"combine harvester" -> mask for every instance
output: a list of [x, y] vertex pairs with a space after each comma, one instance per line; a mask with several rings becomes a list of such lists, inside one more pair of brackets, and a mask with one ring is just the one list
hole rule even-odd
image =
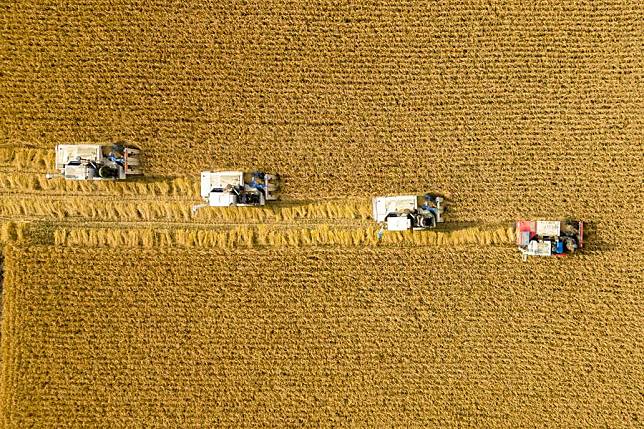
[[191, 211], [194, 213], [201, 208], [208, 207], [255, 206], [263, 206], [268, 201], [277, 201], [276, 193], [279, 188], [279, 176], [262, 172], [224, 171], [206, 171], [201, 173], [201, 196], [206, 203], [193, 206]]
[[443, 216], [446, 210], [444, 203], [444, 198], [427, 194], [422, 197], [413, 195], [378, 197], [373, 198], [372, 205], [372, 215], [374, 220], [383, 226], [378, 234], [380, 238], [385, 228], [390, 231], [421, 230], [433, 228], [439, 223], [445, 222]]
[[573, 253], [578, 249], [583, 247], [583, 221], [518, 221], [516, 225], [517, 246], [525, 262], [529, 256], [563, 256]]
[[118, 144], [112, 145], [79, 144], [56, 145], [55, 166], [59, 173], [49, 173], [45, 176], [49, 179], [60, 176], [70, 180], [123, 180], [133, 176], [144, 174], [140, 168], [139, 157], [140, 150], [123, 146]]

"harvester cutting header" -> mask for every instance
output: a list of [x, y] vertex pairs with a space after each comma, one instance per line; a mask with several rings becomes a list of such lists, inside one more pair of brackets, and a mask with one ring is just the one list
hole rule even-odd
[[279, 188], [279, 175], [262, 172], [222, 171], [203, 171], [201, 175], [201, 196], [207, 204], [194, 205], [191, 211], [195, 212], [201, 208], [209, 206], [218, 207], [241, 206], [263, 206], [269, 201], [277, 200], [276, 192]]
[[129, 177], [143, 174], [139, 160], [139, 150], [118, 144], [110, 145], [86, 144], [65, 144], [56, 146], [55, 166], [59, 173], [47, 174], [47, 178], [61, 176], [69, 180], [123, 180]]

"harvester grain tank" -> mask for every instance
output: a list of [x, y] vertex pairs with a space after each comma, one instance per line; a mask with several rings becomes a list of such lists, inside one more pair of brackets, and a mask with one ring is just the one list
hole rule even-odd
[[59, 173], [47, 174], [47, 179], [61, 176], [69, 180], [122, 180], [143, 174], [139, 158], [140, 150], [118, 144], [110, 145], [88, 144], [62, 144], [55, 147], [55, 167]]
[[563, 256], [574, 253], [579, 249], [583, 247], [584, 239], [583, 233], [584, 225], [582, 221], [571, 220], [559, 221], [552, 221], [540, 220], [538, 221], [518, 221], [516, 224], [516, 233], [518, 249], [522, 254], [524, 262], [530, 256]]
[[409, 195], [374, 197], [372, 203], [372, 215], [374, 220], [390, 231], [418, 230], [422, 230], [436, 227], [437, 224], [444, 222], [445, 204], [444, 198], [427, 194], [423, 196]]
[[201, 196], [206, 203], [192, 207], [193, 214], [199, 209], [207, 206], [218, 207], [243, 206], [264, 206], [267, 202], [278, 200], [277, 193], [279, 189], [279, 176], [263, 172], [223, 171], [203, 171], [201, 175]]

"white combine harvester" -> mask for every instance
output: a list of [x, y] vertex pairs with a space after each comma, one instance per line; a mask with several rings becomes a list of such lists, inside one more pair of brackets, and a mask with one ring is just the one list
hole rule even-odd
[[[427, 194], [422, 197], [414, 195], [379, 197], [374, 198], [372, 204], [373, 217], [375, 221], [382, 224], [390, 231], [421, 230], [433, 228], [439, 223], [444, 222], [443, 215], [445, 211], [444, 200], [442, 197], [437, 197]], [[421, 203], [419, 206], [419, 199]]]
[[262, 172], [222, 171], [203, 171], [201, 175], [201, 197], [205, 200], [206, 204], [195, 205], [192, 209], [193, 213], [201, 208], [210, 206], [217, 207], [242, 206], [263, 206], [268, 201], [278, 200], [276, 194], [279, 188], [279, 176]]
[[60, 176], [70, 180], [122, 180], [134, 175], [143, 175], [139, 161], [140, 150], [119, 145], [75, 144], [56, 145], [55, 166], [59, 173], [47, 174], [48, 179]]
[[530, 256], [563, 256], [573, 253], [578, 249], [583, 247], [583, 222], [570, 220], [566, 221], [518, 221], [516, 224], [516, 232], [518, 249], [520, 250], [524, 261]]

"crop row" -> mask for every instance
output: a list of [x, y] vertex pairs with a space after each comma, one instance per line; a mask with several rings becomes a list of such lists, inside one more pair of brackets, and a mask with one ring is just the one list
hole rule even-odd
[[52, 149], [5, 146], [0, 147], [0, 166], [10, 167], [18, 170], [41, 171], [52, 171], [54, 167], [54, 151], [52, 146]]
[[96, 248], [83, 246], [9, 246], [7, 255], [2, 346], [2, 413], [5, 425], [27, 426], [34, 422], [53, 427], [72, 422], [88, 426], [135, 426], [142, 422], [150, 426], [238, 426], [260, 422], [269, 426], [323, 424], [385, 426], [517, 425], [572, 426], [580, 422], [636, 425], [640, 399], [637, 383], [641, 359], [639, 289], [636, 277], [643, 257], [619, 251], [587, 258], [540, 261], [527, 269], [510, 249], [486, 246], [477, 249], [393, 247], [234, 249], [184, 249]]

